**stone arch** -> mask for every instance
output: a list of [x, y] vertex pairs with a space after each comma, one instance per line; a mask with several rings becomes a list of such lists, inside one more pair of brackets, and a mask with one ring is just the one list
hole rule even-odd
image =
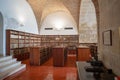
[[[37, 21], [38, 26], [39, 30], [43, 19], [44, 14], [43, 16], [44, 13], [43, 13], [45, 9], [45, 8], [48, 9], [48, 11], [50, 11], [51, 13], [51, 9], [49, 9], [51, 7], [54, 9], [58, 10], [62, 10], [67, 11], [65, 10], [69, 11], [69, 12], [73, 17], [77, 24], [77, 28], [78, 27], [79, 21], [79, 16], [78, 18], [79, 14], [79, 8], [80, 0], [68, 0], [70, 1], [66, 0], [28, 0], [28, 2], [31, 6], [33, 10], [37, 20]], [[47, 7], [49, 8], [47, 8], [45, 7], [49, 6]], [[46, 14], [48, 15], [50, 13]], [[53, 12], [55, 11], [52, 11], [52, 13]]]
[[98, 29], [99, 27], [100, 14], [99, 5], [98, 0], [92, 0], [93, 3], [95, 7], [96, 15], [97, 23]]
[[96, 14], [97, 24], [97, 28], [98, 40], [98, 53], [99, 53], [101, 48], [99, 47], [101, 46], [100, 43], [100, 30], [99, 29], [100, 25], [99, 21], [100, 23], [100, 15], [99, 4], [98, 0], [92, 0], [93, 3], [95, 7]]
[[[48, 3], [49, 4], [44, 6], [44, 8], [41, 13], [43, 14], [41, 15], [41, 21], [40, 21], [39, 30], [40, 30], [40, 27], [45, 18], [50, 14], [60, 11], [59, 12], [61, 11], [61, 12], [65, 12], [68, 14], [74, 19], [73, 15], [71, 13], [68, 9], [62, 2], [59, 1], [55, 1], [54, 3], [50, 3], [50, 4]], [[58, 2], [59, 2], [59, 3]], [[47, 4], [47, 3], [46, 3]], [[58, 4], [57, 3], [58, 3]], [[75, 21], [75, 20], [74, 20]], [[76, 23], [77, 24], [77, 23]]]

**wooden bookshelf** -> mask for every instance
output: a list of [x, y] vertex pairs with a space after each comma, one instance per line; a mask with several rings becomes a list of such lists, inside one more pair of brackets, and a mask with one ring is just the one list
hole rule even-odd
[[77, 46], [79, 41], [79, 36], [77, 35], [41, 35], [29, 33], [20, 31], [12, 30], [8, 29], [7, 31], [6, 29], [6, 54], [9, 55], [13, 55], [13, 57], [17, 58], [19, 60], [23, 60], [28, 58], [29, 56], [30, 51], [30, 47], [39, 47], [44, 46], [42, 47], [51, 46], [51, 47], [58, 46], [68, 46], [73, 45]]
[[51, 51], [51, 47], [30, 47], [30, 64], [33, 65], [40, 65], [48, 60], [52, 55]]
[[24, 60], [29, 58], [29, 51], [30, 53], [29, 47], [41, 46], [40, 45], [40, 38], [37, 34], [33, 34], [20, 31], [12, 30], [6, 30], [6, 54], [9, 55], [14, 55], [12, 56], [18, 59], [16, 60]]
[[76, 45], [77, 46], [79, 42], [79, 36], [77, 35], [41, 35], [41, 45], [44, 46], [48, 45], [55, 46], [63, 46]]

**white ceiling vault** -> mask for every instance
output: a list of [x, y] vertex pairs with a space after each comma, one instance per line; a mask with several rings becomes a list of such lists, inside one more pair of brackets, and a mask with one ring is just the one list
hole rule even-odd
[[[47, 19], [50, 14], [53, 14], [57, 12], [63, 12], [67, 14], [67, 15], [72, 17], [71, 20], [71, 21], [75, 22], [76, 25], [72, 27], [76, 27], [77, 25], [77, 33], [79, 33], [81, 42], [86, 42], [88, 43], [92, 41], [96, 43], [97, 41], [97, 26], [96, 13], [95, 9], [94, 4], [97, 0], [28, 0], [29, 4], [31, 5], [36, 17], [38, 25], [39, 31], [40, 32], [42, 28], [40, 27], [43, 26], [45, 23], [46, 19], [46, 17]], [[48, 26], [47, 24], [46, 26]]]
[[80, 4], [80, 0], [28, 0], [29, 4], [31, 5], [36, 17], [39, 29], [40, 31], [41, 23], [42, 23], [44, 18], [48, 15], [57, 11], [60, 11], [61, 10], [66, 12], [70, 14], [68, 15], [71, 15], [75, 21], [78, 27], [79, 21], [79, 14]]

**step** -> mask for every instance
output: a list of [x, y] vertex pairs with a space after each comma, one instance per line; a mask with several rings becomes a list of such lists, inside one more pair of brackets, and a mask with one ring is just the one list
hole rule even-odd
[[3, 57], [2, 53], [1, 55], [0, 53], [0, 58]]
[[8, 60], [7, 60], [3, 62], [0, 63], [0, 68], [3, 66], [16, 62], [16, 58]]
[[6, 57], [1, 57], [0, 59], [0, 63], [5, 61], [8, 60], [12, 59], [12, 56], [4, 56]]
[[0, 73], [0, 80], [2, 80], [9, 76], [10, 76], [15, 73], [26, 68], [26, 65], [24, 64], [20, 64], [20, 65], [13, 67], [10, 69], [4, 72]]
[[11, 58], [7, 58], [5, 59], [4, 57], [4, 60], [0, 61], [0, 63], [8, 62], [9, 61], [13, 59]]
[[12, 68], [20, 65], [22, 63], [20, 62], [16, 62], [11, 64], [1, 67], [3, 68], [0, 68], [0, 73], [1, 73]]

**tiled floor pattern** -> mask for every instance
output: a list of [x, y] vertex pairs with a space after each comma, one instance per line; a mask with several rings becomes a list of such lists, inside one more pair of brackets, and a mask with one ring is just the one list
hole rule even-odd
[[76, 66], [75, 61], [76, 63], [76, 57], [74, 56], [68, 56], [68, 57], [65, 67], [54, 67], [52, 61], [53, 63], [52, 59], [53, 60], [52, 58], [50, 59], [45, 63], [40, 66], [32, 66], [29, 64], [29, 60], [26, 60], [22, 62], [26, 64], [27, 64], [27, 68], [26, 71], [25, 71], [19, 75], [15, 78], [12, 80], [77, 80], [77, 73]]

